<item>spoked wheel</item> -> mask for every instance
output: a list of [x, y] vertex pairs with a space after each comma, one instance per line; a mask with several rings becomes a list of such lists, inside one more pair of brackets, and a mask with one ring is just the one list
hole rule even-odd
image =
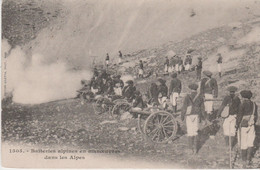
[[165, 143], [172, 139], [176, 134], [177, 132], [177, 122], [173, 116], [169, 113], [164, 111], [161, 111], [153, 113], [146, 119], [144, 127], [144, 133], [149, 140], [156, 143]]
[[96, 114], [100, 114], [106, 112], [110, 111], [109, 110], [109, 105], [106, 103], [110, 103], [110, 99], [105, 97], [100, 97], [98, 98], [97, 98], [95, 103], [93, 103], [93, 107]]
[[116, 104], [113, 108], [111, 113], [112, 117], [116, 119], [120, 119], [121, 115], [126, 112], [130, 110], [132, 106], [130, 106], [132, 105], [126, 102], [120, 102]]

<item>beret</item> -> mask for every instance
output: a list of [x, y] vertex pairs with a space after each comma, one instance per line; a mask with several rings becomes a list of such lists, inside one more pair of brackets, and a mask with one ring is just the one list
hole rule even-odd
[[188, 87], [193, 90], [197, 90], [198, 89], [198, 85], [194, 83], [193, 83], [188, 86]]
[[202, 72], [204, 73], [203, 74], [210, 77], [211, 75], [212, 77], [212, 72], [211, 72], [207, 70]]
[[239, 89], [238, 88], [234, 86], [231, 86], [226, 89], [231, 92], [235, 92]]
[[252, 92], [249, 90], [242, 90], [240, 93], [240, 95], [244, 98], [250, 99], [252, 96]]
[[172, 78], [176, 78], [177, 77], [177, 73], [173, 73], [171, 76]]

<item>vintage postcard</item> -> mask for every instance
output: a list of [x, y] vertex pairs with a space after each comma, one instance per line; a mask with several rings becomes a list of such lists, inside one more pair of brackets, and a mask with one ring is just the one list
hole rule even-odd
[[69, 168], [73, 169], [104, 168], [120, 168], [217, 169], [260, 168], [260, 122], [259, 118], [260, 90], [260, 0], [87, 0], [2, 0], [1, 82], [1, 159], [3, 168]]

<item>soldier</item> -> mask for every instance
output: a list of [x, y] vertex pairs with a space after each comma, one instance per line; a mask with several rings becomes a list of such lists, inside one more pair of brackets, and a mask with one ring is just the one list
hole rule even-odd
[[122, 96], [122, 90], [124, 86], [124, 82], [120, 79], [121, 77], [122, 76], [119, 75], [115, 76], [115, 77], [113, 81], [113, 85], [115, 94], [121, 96]]
[[139, 77], [143, 78], [144, 70], [144, 68], [142, 60], [140, 60], [139, 67], [139, 72], [138, 77], [141, 78]]
[[119, 58], [118, 62], [121, 63], [122, 61], [123, 56], [122, 55], [121, 51], [119, 51]]
[[122, 93], [123, 97], [125, 97], [129, 102], [133, 102], [132, 101], [134, 98], [134, 92], [136, 91], [136, 87], [134, 86], [134, 82], [132, 80], [128, 80], [126, 83], [127, 85], [123, 88]]
[[167, 56], [165, 57], [166, 59], [164, 65], [164, 69], [165, 73], [168, 73], [169, 67], [169, 60]]
[[186, 71], [190, 70], [189, 57], [189, 55], [187, 54], [184, 62], [185, 66], [185, 71]]
[[142, 93], [141, 95], [140, 91], [136, 90], [134, 93], [133, 108], [141, 108], [142, 109], [146, 107], [146, 106], [142, 98]]
[[159, 84], [160, 83], [158, 87], [158, 91], [159, 95], [158, 97], [159, 97], [158, 99], [160, 104], [161, 104], [164, 109], [167, 107], [166, 104], [167, 97], [168, 93], [168, 88], [166, 84], [165, 85], [166, 81], [160, 78], [158, 80]]
[[217, 98], [218, 96], [218, 85], [216, 79], [212, 78], [212, 73], [209, 71], [203, 71], [203, 73], [206, 77], [201, 80], [200, 89], [201, 93], [204, 94], [205, 100], [204, 104], [205, 106], [206, 116], [209, 120], [210, 115], [214, 114], [213, 113], [213, 98]]
[[240, 92], [240, 94], [242, 98], [242, 102], [239, 108], [239, 110], [237, 118], [237, 127], [239, 127], [238, 134], [238, 142], [240, 146], [241, 150], [241, 155], [243, 163], [244, 167], [245, 166], [250, 164], [253, 152], [254, 142], [256, 136], [255, 127], [256, 122], [258, 118], [257, 108], [258, 108], [255, 102], [251, 101], [252, 93], [250, 90], [244, 90]]
[[108, 67], [110, 58], [108, 52], [106, 55], [106, 60], [105, 58], [106, 64], [107, 69]]
[[170, 98], [175, 114], [177, 111], [177, 98], [179, 97], [182, 87], [181, 81], [177, 78], [177, 73], [174, 73], [171, 75], [172, 79], [170, 83], [168, 96]]
[[97, 94], [99, 90], [100, 86], [99, 88], [99, 82], [100, 80], [98, 76], [96, 75], [94, 75], [91, 80], [90, 83], [91, 92], [94, 94]]
[[186, 115], [186, 119], [187, 133], [189, 146], [191, 150], [192, 153], [195, 154], [198, 152], [198, 137], [199, 123], [200, 117], [203, 111], [203, 96], [199, 93], [197, 93], [198, 85], [196, 84], [191, 84], [188, 86], [191, 90], [191, 93], [187, 95], [184, 99], [183, 105], [181, 111], [181, 117], [182, 121], [184, 121]]
[[181, 57], [179, 59], [179, 64], [178, 69], [179, 67], [178, 73], [180, 74], [182, 72], [183, 68], [183, 61]]
[[[239, 110], [240, 102], [241, 104], [239, 97], [235, 95], [236, 90], [237, 92], [237, 87], [233, 86], [229, 86], [227, 90], [229, 91], [229, 95], [225, 96], [221, 105], [219, 109], [218, 110], [218, 117], [221, 115], [224, 119], [223, 128], [226, 144], [227, 145], [229, 145], [230, 142], [231, 144], [231, 149], [235, 143], [236, 127], [235, 129], [236, 123], [236, 118]], [[230, 139], [231, 141], [228, 140]]]
[[202, 58], [200, 57], [198, 57], [198, 61], [199, 60], [197, 65], [196, 66], [197, 76], [197, 80], [201, 80], [202, 64]]
[[158, 105], [159, 104], [158, 97], [158, 93], [159, 95], [158, 91], [158, 87], [155, 83], [151, 83], [151, 85], [148, 92], [149, 94], [149, 99], [150, 97], [149, 101], [151, 101], [148, 103], [154, 103], [152, 104]]
[[178, 74], [179, 70], [179, 57], [176, 55], [174, 56], [175, 60], [175, 64], [174, 62], [175, 66], [175, 70]]
[[219, 77], [221, 77], [221, 69], [222, 61], [222, 57], [220, 53], [217, 54], [218, 58], [217, 62], [218, 64], [217, 65], [218, 69]]

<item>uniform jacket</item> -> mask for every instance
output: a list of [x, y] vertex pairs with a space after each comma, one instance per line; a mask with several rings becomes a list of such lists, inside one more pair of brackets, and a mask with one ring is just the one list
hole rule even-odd
[[170, 66], [169, 65], [169, 59], [167, 58], [164, 65]]
[[197, 65], [196, 68], [197, 70], [201, 70], [202, 68], [202, 61], [200, 60]]
[[208, 94], [213, 94], [215, 98], [216, 97], [218, 96], [218, 85], [216, 79], [212, 78], [203, 78], [201, 82], [201, 92]]
[[167, 88], [166, 84], [161, 84], [160, 86], [159, 84], [158, 91], [159, 95], [161, 92], [162, 96], [163, 97], [167, 97], [168, 93], [168, 86]]
[[130, 100], [132, 100], [134, 97], [134, 93], [136, 89], [136, 87], [131, 85], [128, 85], [124, 87], [122, 91], [122, 95], [126, 98]]
[[219, 57], [217, 61], [217, 63], [222, 63], [222, 57]]
[[134, 97], [133, 106], [134, 107], [144, 108], [145, 107], [145, 103], [144, 103], [141, 95], [136, 96]]
[[[201, 116], [201, 115], [204, 111], [204, 102], [203, 97], [200, 93], [200, 95], [197, 95], [197, 92], [192, 92], [192, 93], [187, 95], [184, 99], [183, 105], [181, 111], [181, 113], [182, 117], [186, 115], [187, 110], [188, 106], [192, 106], [191, 111], [191, 115], [197, 115]], [[194, 101], [195, 96], [196, 98]]]
[[243, 118], [243, 116], [246, 116], [254, 114], [255, 118], [254, 116], [255, 119], [253, 120], [256, 122], [258, 118], [258, 113], [257, 109], [258, 109], [257, 105], [255, 105], [255, 113], [251, 113], [253, 112], [253, 104], [254, 104], [251, 100], [247, 99], [245, 99], [245, 101], [244, 99], [240, 105], [237, 118], [237, 125], [239, 125]]
[[140, 63], [139, 65], [140, 69], [144, 70], [143, 69], [143, 63]]
[[170, 83], [169, 90], [169, 95], [170, 95], [174, 92], [180, 93], [182, 88], [182, 86], [181, 81], [177, 78], [173, 78]]
[[221, 115], [222, 112], [225, 107], [229, 104], [229, 115], [237, 115], [239, 110], [240, 102], [241, 104], [239, 97], [237, 96], [232, 96], [228, 95], [226, 96], [225, 96], [220, 107], [218, 111], [218, 115]]

